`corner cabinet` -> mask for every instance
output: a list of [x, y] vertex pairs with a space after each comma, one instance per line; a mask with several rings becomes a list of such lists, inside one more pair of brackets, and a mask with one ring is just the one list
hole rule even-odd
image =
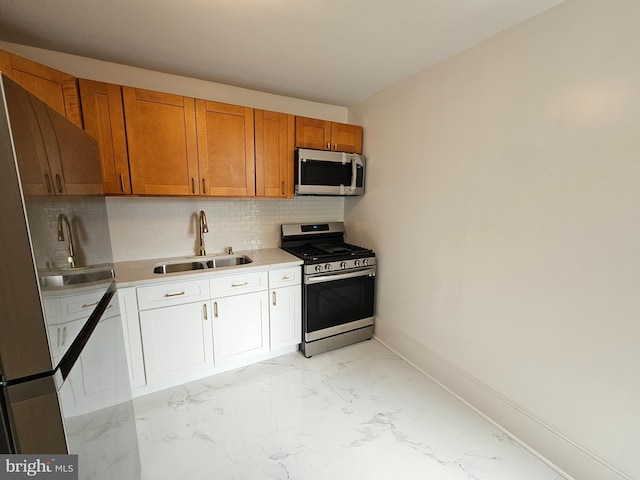
[[81, 128], [83, 124], [80, 107], [80, 101], [76, 77], [17, 55], [4, 51], [0, 51], [0, 70], [17, 83], [65, 117]]
[[260, 361], [297, 350], [301, 337], [301, 266], [210, 276], [204, 275], [192, 280], [166, 282], [119, 289], [120, 304], [125, 332], [125, 347], [129, 364], [129, 374], [135, 397], [141, 395]]
[[125, 129], [122, 90], [121, 86], [112, 84], [83, 79], [79, 79], [79, 86], [85, 130], [98, 141], [102, 170], [104, 194], [131, 194], [131, 186], [126, 134]]
[[195, 115], [195, 102], [193, 98], [122, 86], [131, 178], [132, 193], [152, 195], [199, 195], [197, 141]]
[[83, 133], [81, 129], [69, 122], [57, 112], [21, 88], [17, 88], [17, 82], [8, 79], [4, 84], [6, 100], [16, 114], [11, 116], [11, 120], [15, 125], [16, 138], [15, 147], [20, 170], [25, 173], [23, 188], [26, 195], [99, 195], [103, 193], [98, 146], [95, 140]]
[[261, 110], [255, 110], [255, 157], [256, 179], [256, 197], [293, 198], [294, 192], [294, 163], [295, 117], [291, 115]]
[[336, 151], [362, 154], [362, 140], [363, 130], [361, 126], [340, 123], [298, 116], [296, 119], [296, 131], [295, 146], [298, 148], [305, 148]]

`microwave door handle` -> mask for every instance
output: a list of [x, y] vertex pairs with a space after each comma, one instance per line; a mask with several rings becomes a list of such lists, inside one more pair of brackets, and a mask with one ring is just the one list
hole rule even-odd
[[356, 187], [357, 177], [357, 167], [358, 161], [357, 157], [353, 157], [351, 162], [352, 168], [352, 176], [351, 187], [350, 185], [351, 192], [355, 191]]

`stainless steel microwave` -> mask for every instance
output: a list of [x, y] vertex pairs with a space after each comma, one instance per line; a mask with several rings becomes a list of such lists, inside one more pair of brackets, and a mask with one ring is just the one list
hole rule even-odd
[[336, 196], [359, 195], [364, 194], [365, 166], [366, 160], [364, 156], [350, 153], [303, 149], [297, 149], [296, 153], [295, 172], [295, 195], [313, 195]]

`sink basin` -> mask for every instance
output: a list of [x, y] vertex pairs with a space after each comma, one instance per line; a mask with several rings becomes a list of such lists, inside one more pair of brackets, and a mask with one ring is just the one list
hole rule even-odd
[[227, 255], [223, 256], [220, 256], [208, 261], [207, 264], [210, 268], [218, 268], [232, 266], [242, 265], [252, 263], [252, 259], [246, 256], [242, 255]]
[[174, 263], [167, 263], [158, 265], [154, 267], [153, 273], [159, 274], [163, 274], [179, 272], [183, 272], [197, 270], [202, 270], [208, 268], [206, 262], [200, 262], [192, 261], [194, 262]]
[[156, 265], [153, 270], [153, 273], [158, 274], [166, 274], [170, 273], [194, 271], [208, 269], [213, 269], [225, 267], [243, 265], [252, 263], [252, 259], [243, 255], [224, 255], [199, 261], [191, 260], [193, 261], [164, 263]]
[[100, 281], [114, 278], [115, 274], [114, 270], [110, 267], [82, 267], [80, 268], [41, 274], [40, 277], [40, 283], [42, 287], [60, 287]]

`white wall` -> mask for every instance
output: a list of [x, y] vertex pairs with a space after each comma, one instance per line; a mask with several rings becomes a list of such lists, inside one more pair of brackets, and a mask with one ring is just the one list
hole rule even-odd
[[367, 195], [345, 201], [345, 217], [352, 241], [374, 247], [379, 257], [376, 335], [457, 392], [578, 479], [640, 478], [640, 239], [640, 3], [635, 0], [570, 0], [552, 9], [377, 94], [350, 109], [350, 121], [363, 124], [368, 162]]

